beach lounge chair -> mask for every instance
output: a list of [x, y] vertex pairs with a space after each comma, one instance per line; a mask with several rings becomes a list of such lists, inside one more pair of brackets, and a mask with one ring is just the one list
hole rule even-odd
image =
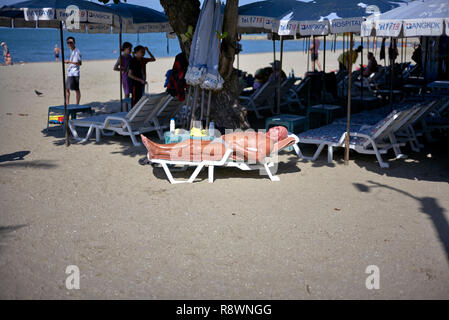
[[[160, 139], [163, 139], [163, 130], [164, 126], [161, 126], [157, 117], [169, 104], [174, 98], [164, 92], [160, 94], [145, 94], [128, 113], [124, 112], [109, 114], [103, 114], [81, 119], [69, 120], [69, 127], [75, 139], [81, 142], [87, 141], [90, 137], [95, 129], [96, 135], [96, 141], [99, 142], [102, 135], [107, 136], [112, 136], [116, 133], [120, 135], [125, 135], [130, 137], [134, 146], [139, 146], [140, 144], [135, 138], [142, 133], [153, 131], [157, 132]], [[75, 127], [87, 127], [88, 131], [85, 138], [80, 138]]]
[[[404, 156], [401, 151], [394, 135], [394, 131], [403, 125], [404, 121], [407, 121], [412, 112], [416, 112], [416, 108], [412, 108], [405, 110], [392, 112], [386, 117], [373, 126], [355, 125], [351, 125], [350, 134], [350, 148], [361, 154], [374, 154], [382, 168], [389, 168], [388, 163], [384, 162], [381, 155], [387, 153], [389, 149], [393, 149], [397, 158], [403, 158]], [[298, 135], [299, 143], [306, 144], [314, 144], [318, 146], [317, 150], [311, 158], [303, 155], [299, 148], [298, 157], [308, 160], [315, 161], [326, 145], [328, 148], [328, 163], [332, 162], [333, 158], [333, 147], [345, 147], [346, 128], [346, 124], [330, 124], [330, 125], [305, 132]], [[389, 142], [384, 141], [389, 138]]]
[[274, 98], [276, 87], [276, 81], [267, 81], [265, 84], [249, 96], [240, 96], [239, 99], [241, 105], [245, 107], [247, 111], [251, 111], [255, 112], [257, 118], [261, 119], [264, 117], [260, 115], [260, 111], [269, 109], [274, 114]]
[[[395, 135], [401, 146], [409, 143], [413, 151], [419, 152], [422, 147], [417, 138], [413, 125], [426, 115], [429, 111], [435, 107], [436, 101], [428, 101], [415, 104], [416, 109], [413, 113], [409, 114], [408, 118], [398, 127], [395, 130]], [[374, 125], [390, 114], [389, 113], [390, 106], [359, 113], [351, 116], [351, 125]], [[395, 110], [406, 110], [413, 106], [409, 103], [402, 103], [404, 104], [395, 105]], [[346, 118], [336, 119], [335, 123], [346, 124]]]
[[[307, 98], [310, 94], [306, 91], [310, 89], [310, 85], [311, 79], [310, 77], [306, 77], [305, 79], [301, 80], [301, 82], [297, 85], [292, 87], [289, 92], [287, 99], [288, 107], [291, 112], [295, 112], [294, 104], [298, 105], [300, 109], [307, 109], [304, 105], [301, 100], [301, 96], [306, 96]], [[310, 101], [306, 101], [306, 104], [309, 105]]]
[[[147, 159], [153, 164], [160, 164], [164, 170], [169, 182], [173, 184], [184, 183], [192, 183], [204, 167], [208, 167], [208, 180], [211, 184], [214, 180], [214, 167], [235, 167], [245, 171], [250, 170], [262, 170], [267, 174], [271, 181], [279, 181], [279, 177], [273, 175], [270, 169], [275, 163], [269, 158], [280, 151], [292, 146], [298, 154], [299, 153], [298, 142], [298, 137], [290, 133], [287, 138], [277, 142], [268, 149], [266, 153], [256, 150], [258, 157], [255, 162], [248, 162], [246, 156], [237, 150], [232, 148], [221, 138], [217, 138], [212, 141], [203, 141], [190, 139], [180, 144], [157, 144], [142, 135], [142, 141], [148, 150]], [[170, 169], [175, 170], [174, 166], [191, 167], [197, 167], [189, 178], [190, 179], [182, 181], [174, 179]], [[195, 153], [191, 150], [200, 150], [200, 153]]]

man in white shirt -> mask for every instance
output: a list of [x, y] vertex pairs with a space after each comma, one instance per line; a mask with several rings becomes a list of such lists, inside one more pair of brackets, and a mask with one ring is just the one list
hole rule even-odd
[[71, 50], [70, 59], [64, 62], [69, 65], [67, 70], [66, 91], [66, 103], [69, 104], [70, 98], [70, 90], [74, 90], [76, 93], [76, 104], [79, 104], [80, 102], [81, 95], [79, 87], [80, 67], [82, 63], [80, 50], [75, 47], [75, 41], [74, 37], [67, 37], [67, 44]]

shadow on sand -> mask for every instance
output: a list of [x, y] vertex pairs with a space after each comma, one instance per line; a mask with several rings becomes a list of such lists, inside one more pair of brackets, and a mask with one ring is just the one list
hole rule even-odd
[[361, 192], [369, 193], [372, 189], [379, 188], [384, 188], [398, 193], [408, 197], [415, 200], [420, 204], [421, 208], [420, 207], [421, 212], [429, 216], [433, 224], [434, 228], [441, 243], [445, 251], [447, 260], [449, 264], [449, 224], [445, 216], [446, 209], [442, 208], [437, 199], [430, 197], [417, 197], [403, 190], [383, 184], [379, 183], [369, 180], [367, 185], [359, 183], [354, 183], [355, 188]]

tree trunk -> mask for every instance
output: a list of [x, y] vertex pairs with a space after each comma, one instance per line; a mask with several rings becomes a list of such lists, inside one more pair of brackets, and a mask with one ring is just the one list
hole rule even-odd
[[[237, 72], [233, 67], [235, 55], [235, 48], [237, 40], [238, 4], [239, 0], [227, 0], [226, 5], [223, 26], [223, 33], [228, 32], [227, 37], [222, 40], [219, 71], [224, 80], [223, 90], [213, 93], [211, 107], [211, 120], [214, 121], [217, 128], [223, 128], [232, 129], [249, 127], [246, 117], [246, 110], [239, 105], [238, 100], [239, 91]], [[159, 0], [164, 9], [170, 24], [177, 35], [181, 48], [186, 54], [188, 59], [190, 52], [191, 39], [185, 42], [182, 39], [181, 35], [186, 33], [189, 26], [192, 26], [194, 31], [200, 12], [200, 2], [197, 0]]]

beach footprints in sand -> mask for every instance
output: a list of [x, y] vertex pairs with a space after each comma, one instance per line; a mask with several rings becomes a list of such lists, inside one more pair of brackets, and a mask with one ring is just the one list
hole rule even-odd
[[[30, 114], [24, 113], [18, 113], [19, 116], [25, 117], [29, 115]], [[13, 113], [8, 113], [10, 112], [6, 113], [6, 115], [13, 115]]]

